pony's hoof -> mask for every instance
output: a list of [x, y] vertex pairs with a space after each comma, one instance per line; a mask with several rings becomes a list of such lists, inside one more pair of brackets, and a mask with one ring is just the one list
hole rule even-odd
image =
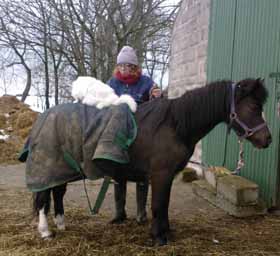
[[47, 237], [41, 238], [45, 241], [49, 241], [53, 240], [53, 236], [48, 236], [50, 237]]
[[154, 239], [153, 245], [156, 246], [162, 246], [167, 245], [167, 238], [165, 237], [158, 237]]
[[63, 231], [66, 229], [65, 224], [57, 224], [57, 229]]
[[123, 216], [118, 216], [111, 220], [110, 223], [111, 224], [120, 224], [124, 222], [126, 219], [127, 221], [127, 219], [126, 215], [121, 215]]
[[64, 217], [63, 215], [58, 215], [54, 218], [54, 222], [56, 225], [58, 230], [65, 230], [65, 226]]
[[41, 233], [41, 238], [46, 241], [49, 241], [53, 239], [54, 238], [54, 234], [52, 232], [48, 231], [49, 232], [45, 232]]
[[146, 215], [142, 215], [144, 216], [137, 216], [136, 220], [139, 225], [143, 225], [147, 223], [148, 221], [148, 219]]

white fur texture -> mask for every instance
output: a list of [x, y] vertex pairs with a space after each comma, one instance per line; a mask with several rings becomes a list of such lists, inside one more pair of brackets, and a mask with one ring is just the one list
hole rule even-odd
[[129, 95], [123, 95], [119, 97], [117, 96], [112, 88], [106, 84], [92, 77], [85, 76], [81, 76], [74, 81], [72, 85], [72, 96], [75, 100], [87, 105], [94, 106], [100, 109], [107, 107], [111, 105], [118, 105], [123, 103], [127, 103], [132, 112], [136, 112], [137, 105], [134, 99]]
[[39, 211], [39, 217], [38, 230], [42, 238], [49, 238], [53, 235], [52, 234], [49, 230], [48, 226], [48, 222], [46, 214], [44, 212], [44, 207], [40, 210]]
[[60, 214], [58, 214], [54, 219], [55, 224], [56, 224], [58, 229], [61, 230], [65, 230], [65, 226], [64, 215]]

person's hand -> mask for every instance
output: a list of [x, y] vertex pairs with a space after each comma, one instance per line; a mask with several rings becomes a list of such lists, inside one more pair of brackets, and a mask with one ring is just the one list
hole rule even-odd
[[161, 97], [162, 93], [160, 88], [156, 87], [152, 89], [151, 94], [152, 97], [157, 98]]

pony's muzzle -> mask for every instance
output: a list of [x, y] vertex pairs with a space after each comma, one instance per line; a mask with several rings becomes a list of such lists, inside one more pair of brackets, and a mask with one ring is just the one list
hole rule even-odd
[[266, 136], [268, 137], [265, 139], [266, 143], [264, 146], [264, 148], [267, 148], [272, 142], [272, 137], [270, 133]]
[[266, 148], [271, 144], [272, 140], [272, 136], [270, 131], [268, 127], [269, 126], [264, 126], [265, 127], [261, 127], [263, 128], [259, 130], [247, 137], [248, 140], [257, 148], [262, 149]]

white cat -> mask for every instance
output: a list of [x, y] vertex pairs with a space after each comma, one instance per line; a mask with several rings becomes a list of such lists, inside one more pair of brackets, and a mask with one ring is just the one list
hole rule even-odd
[[117, 96], [112, 88], [103, 82], [92, 77], [86, 76], [79, 76], [72, 84], [72, 96], [75, 100], [87, 105], [95, 106], [99, 109], [113, 105], [118, 105], [123, 103], [127, 103], [132, 112], [136, 112], [137, 105], [134, 99], [129, 95]]

